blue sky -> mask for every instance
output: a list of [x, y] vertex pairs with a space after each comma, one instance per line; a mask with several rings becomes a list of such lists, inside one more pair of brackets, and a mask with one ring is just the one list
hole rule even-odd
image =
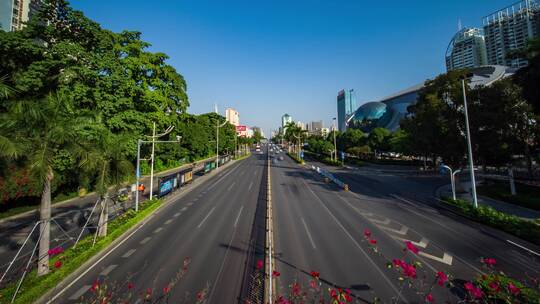
[[198, 114], [212, 111], [214, 102], [218, 104], [222, 115], [226, 106], [239, 110], [241, 124], [262, 126], [265, 132], [278, 127], [282, 113], [288, 113], [297, 121], [323, 120], [327, 126], [336, 115], [336, 95], [341, 88], [354, 88], [360, 104], [379, 99], [433, 77], [445, 71], [444, 54], [449, 41], [457, 30], [458, 19], [466, 26], [481, 26], [483, 16], [510, 4], [512, 0], [380, 1], [302, 0], [239, 1], [179, 0], [140, 1], [136, 0], [72, 0], [72, 6], [98, 22], [104, 27], [117, 32], [124, 29], [141, 31], [144, 39], [153, 45], [150, 50], [164, 52], [171, 57], [169, 62], [186, 78], [190, 103], [189, 112]]

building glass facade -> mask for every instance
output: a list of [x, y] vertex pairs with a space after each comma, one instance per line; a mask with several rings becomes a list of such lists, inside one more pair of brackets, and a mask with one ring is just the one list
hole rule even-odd
[[446, 60], [446, 66], [448, 71], [452, 70], [477, 67], [480, 66], [487, 65], [487, 56], [486, 47], [483, 30], [475, 28], [465, 28], [456, 33], [449, 45], [447, 49], [445, 58]]
[[356, 96], [355, 98], [354, 90], [350, 89], [351, 90], [342, 90], [338, 93], [337, 100], [337, 110], [338, 130], [342, 132], [346, 131], [347, 125], [347, 121], [354, 112], [356, 111], [357, 107]]

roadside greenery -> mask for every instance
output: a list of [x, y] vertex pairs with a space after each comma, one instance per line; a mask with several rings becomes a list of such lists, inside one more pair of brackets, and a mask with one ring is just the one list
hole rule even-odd
[[[103, 237], [98, 237], [94, 246], [92, 233], [80, 240], [76, 248], [71, 247], [65, 250], [60, 247], [52, 249], [47, 253], [50, 257], [51, 272], [42, 276], [38, 276], [36, 270], [32, 270], [27, 276], [24, 281], [14, 303], [32, 303], [38, 299], [47, 292], [56, 287], [58, 283], [64, 279], [91, 258], [105, 248], [125, 232], [154, 211], [162, 204], [162, 200], [153, 200], [142, 203], [138, 213], [131, 209], [109, 222], [108, 225], [109, 232], [107, 236]], [[17, 282], [12, 282], [7, 286], [0, 290], [0, 302], [2, 303], [10, 301], [16, 289]]]
[[512, 195], [510, 191], [509, 181], [485, 181], [483, 184], [478, 186], [477, 189], [478, 193], [484, 196], [518, 205], [524, 207], [540, 211], [540, 187], [531, 186], [519, 183], [516, 183], [516, 195]]
[[530, 242], [540, 245], [540, 223], [521, 219], [515, 216], [500, 212], [492, 208], [483, 206], [478, 206], [478, 208], [474, 208], [471, 202], [460, 200], [455, 200], [448, 198], [443, 198], [444, 203], [448, 204], [459, 212], [476, 221], [501, 230], [519, 237]]
[[298, 155], [294, 153], [287, 153], [287, 155], [297, 163], [300, 164], [304, 164], [304, 161], [298, 157]]

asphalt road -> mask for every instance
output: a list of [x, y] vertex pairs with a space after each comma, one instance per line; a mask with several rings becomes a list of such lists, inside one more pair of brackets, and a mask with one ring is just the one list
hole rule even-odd
[[[68, 288], [56, 291], [54, 303], [65, 303], [88, 302], [96, 295], [90, 288], [96, 280], [116, 299], [125, 299], [131, 295], [132, 299], [144, 297], [149, 288], [155, 296], [167, 294], [171, 302], [178, 303], [183, 301], [194, 303], [198, 292], [202, 292], [209, 303], [233, 303], [237, 301], [241, 291], [255, 212], [263, 179], [265, 156], [257, 154], [223, 169], [206, 182], [160, 209], [150, 220], [107, 256], [90, 268]], [[167, 287], [171, 288], [168, 293], [163, 290]], [[184, 271], [185, 262], [188, 270]]]
[[[400, 296], [404, 302], [422, 302], [423, 298], [409, 288], [401, 289], [398, 272], [394, 269], [388, 269], [386, 263], [395, 258], [404, 258], [408, 261], [419, 260], [423, 265], [417, 276], [430, 286], [434, 283], [435, 273], [441, 271], [452, 275], [453, 281], [458, 285], [485, 271], [480, 264], [481, 257], [492, 257], [496, 259], [498, 269], [519, 278], [540, 276], [539, 257], [511, 243], [519, 244], [540, 253], [536, 246], [497, 230], [471, 222], [463, 218], [436, 208], [432, 187], [438, 184], [436, 180], [364, 170], [330, 169], [341, 179], [350, 185], [351, 191], [346, 192], [331, 184], [327, 184], [315, 171], [299, 166], [287, 157], [272, 166], [272, 183], [277, 270], [282, 273], [278, 278], [278, 294], [289, 294], [292, 282], [298, 282], [307, 289], [311, 271], [320, 272], [323, 286], [349, 288], [359, 302], [370, 302], [377, 298], [387, 303]], [[456, 302], [462, 291], [458, 288], [450, 290], [435, 286], [432, 291], [436, 300]], [[420, 255], [404, 254], [405, 240], [413, 241], [420, 250]], [[377, 254], [364, 237], [363, 230], [368, 228], [376, 241]], [[419, 291], [428, 291], [425, 286]]]
[[[54, 220], [51, 224], [51, 248], [58, 246], [66, 247], [71, 246], [83, 227], [97, 199], [97, 194], [89, 194], [89, 195], [56, 205], [52, 205], [51, 214]], [[12, 219], [7, 219], [0, 223], [0, 275], [1, 277], [39, 219], [39, 214], [37, 211]], [[34, 246], [39, 238], [39, 226], [37, 226], [23, 249], [16, 262], [12, 267], [4, 279], [3, 284], [12, 279], [17, 279], [20, 274], [20, 269], [24, 268]], [[120, 203], [110, 204], [109, 213], [110, 220], [111, 219], [121, 214], [126, 210], [133, 207], [134, 201], [133, 200]], [[157, 177], [172, 174], [184, 169], [178, 169], [156, 174], [156, 180], [154, 185], [155, 194], [158, 186]], [[98, 207], [90, 223], [97, 223], [99, 209]], [[150, 181], [149, 177], [142, 177], [141, 182], [148, 186]], [[150, 191], [146, 191], [144, 197], [140, 197], [141, 201], [147, 199]], [[200, 175], [195, 173], [193, 177], [196, 180]], [[85, 230], [83, 236], [89, 232]]]

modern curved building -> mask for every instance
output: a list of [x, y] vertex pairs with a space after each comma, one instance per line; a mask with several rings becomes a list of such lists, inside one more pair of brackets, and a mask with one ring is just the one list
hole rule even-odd
[[448, 45], [445, 57], [447, 70], [449, 71], [459, 69], [479, 67], [488, 64], [485, 39], [483, 30], [476, 28], [464, 28], [457, 32]]
[[[368, 102], [359, 107], [348, 122], [348, 126], [352, 128], [358, 128], [366, 132], [368, 132], [377, 127], [382, 127], [388, 129], [393, 132], [399, 129], [401, 120], [408, 114], [407, 108], [417, 102], [418, 95], [421, 89], [424, 88], [424, 82], [386, 97], [377, 102]], [[512, 75], [516, 69], [498, 65], [492, 66], [483, 66], [471, 69], [473, 76], [469, 84], [470, 88], [474, 88], [478, 86], [488, 86], [498, 80]]]

